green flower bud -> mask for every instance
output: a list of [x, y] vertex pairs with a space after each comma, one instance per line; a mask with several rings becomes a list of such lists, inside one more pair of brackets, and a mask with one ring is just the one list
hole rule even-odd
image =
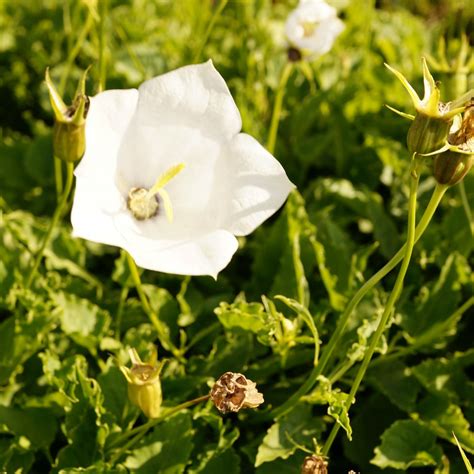
[[142, 362], [135, 349], [130, 349], [130, 358], [132, 362], [132, 367], [130, 368], [121, 365], [120, 369], [128, 381], [128, 394], [130, 402], [139, 407], [148, 418], [158, 418], [161, 409], [162, 399], [162, 393], [160, 375], [163, 363], [157, 364], [157, 354], [154, 350], [148, 362]]
[[449, 135], [448, 142], [441, 153], [435, 155], [433, 162], [433, 174], [438, 183], [451, 186], [460, 182], [470, 170], [473, 164], [474, 146], [474, 101], [472, 101], [467, 108], [462, 121], [457, 130]]
[[65, 161], [72, 162], [80, 160], [84, 154], [85, 150], [85, 123], [89, 106], [89, 99], [85, 94], [85, 83], [88, 70], [85, 71], [79, 83], [72, 106], [67, 107], [53, 84], [47, 68], [45, 76], [45, 80], [49, 91], [50, 101], [54, 112], [55, 118], [53, 137], [53, 147], [54, 155], [58, 158]]
[[[455, 101], [444, 103], [440, 101], [440, 91], [429, 70], [425, 59], [423, 57], [424, 95], [422, 100], [413, 88], [402, 74], [389, 66], [386, 65], [389, 70], [396, 75], [409, 94], [417, 113], [414, 117], [410, 117], [413, 121], [408, 132], [407, 141], [408, 148], [411, 154], [429, 154], [441, 148], [446, 142], [454, 117], [465, 110], [465, 105], [474, 93], [474, 91], [469, 92]], [[400, 115], [407, 116], [405, 113]]]
[[441, 148], [446, 141], [453, 119], [445, 120], [428, 116], [421, 113], [417, 113], [408, 131], [407, 138], [407, 146], [410, 153], [426, 154]]

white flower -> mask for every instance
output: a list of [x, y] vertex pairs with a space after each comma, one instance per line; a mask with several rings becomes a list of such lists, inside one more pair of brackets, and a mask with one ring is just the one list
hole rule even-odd
[[290, 13], [285, 25], [286, 35], [292, 46], [311, 56], [321, 56], [329, 51], [338, 35], [344, 30], [344, 24], [337, 16], [337, 12], [335, 8], [329, 5], [322, 0], [300, 0], [298, 7]]
[[105, 91], [92, 98], [86, 125], [86, 152], [75, 173], [77, 178], [75, 198], [71, 216], [74, 235], [93, 241], [121, 247], [129, 252], [139, 266], [153, 270], [178, 274], [216, 276], [228, 263], [238, 247], [236, 236], [248, 235], [283, 204], [293, 186], [279, 162], [249, 135], [241, 133], [241, 117], [224, 80], [210, 62], [202, 64], [187, 66], [147, 81], [137, 89]]

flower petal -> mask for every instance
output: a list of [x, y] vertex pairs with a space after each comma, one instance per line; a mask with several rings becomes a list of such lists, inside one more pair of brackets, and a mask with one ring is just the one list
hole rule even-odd
[[118, 151], [124, 134], [132, 118], [137, 104], [138, 92], [135, 88], [126, 90], [112, 90], [103, 92], [91, 98], [86, 123], [86, 151], [84, 156], [75, 171], [75, 176], [87, 176], [100, 179], [109, 178], [113, 179], [116, 167]]
[[86, 152], [75, 172], [77, 178], [74, 202], [71, 215], [74, 235], [93, 241], [122, 247], [123, 239], [115, 227], [113, 215], [125, 207], [125, 201], [115, 184], [115, 175], [118, 151], [123, 134], [129, 123], [135, 109], [138, 96], [137, 89], [120, 91], [106, 91], [92, 98], [86, 125]]
[[212, 61], [195, 65], [186, 66], [147, 81], [139, 87], [138, 117], [141, 124], [151, 126], [176, 124], [200, 129], [204, 135], [216, 137], [220, 140], [231, 137], [239, 132], [242, 126], [240, 114], [227, 86], [223, 78], [214, 67]]
[[194, 235], [186, 239], [173, 238], [172, 236], [155, 239], [147, 237], [145, 233], [139, 234], [140, 228], [146, 226], [148, 223], [135, 222], [135, 226], [131, 226], [125, 214], [121, 219], [116, 220], [117, 227], [124, 237], [123, 247], [131, 254], [138, 266], [151, 270], [183, 275], [208, 275], [216, 278], [218, 273], [227, 266], [238, 247], [237, 239], [228, 231], [219, 229], [200, 235]]
[[227, 172], [227, 184], [221, 187], [221, 194], [230, 193], [230, 196], [222, 197], [215, 196], [215, 199], [224, 202], [229, 201], [227, 211], [223, 216], [224, 222], [222, 226], [234, 234], [240, 236], [249, 234], [258, 226], [280, 208], [286, 199], [290, 191], [295, 187], [288, 178], [281, 164], [252, 137], [242, 132], [233, 139], [227, 149], [223, 151], [224, 155], [222, 162], [223, 169]]

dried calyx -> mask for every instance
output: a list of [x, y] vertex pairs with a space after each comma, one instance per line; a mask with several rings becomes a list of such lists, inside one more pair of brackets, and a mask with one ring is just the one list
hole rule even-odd
[[210, 397], [216, 407], [221, 413], [236, 412], [243, 408], [255, 408], [264, 402], [263, 396], [256, 388], [256, 384], [240, 373], [226, 372], [219, 378], [213, 386], [210, 393]]

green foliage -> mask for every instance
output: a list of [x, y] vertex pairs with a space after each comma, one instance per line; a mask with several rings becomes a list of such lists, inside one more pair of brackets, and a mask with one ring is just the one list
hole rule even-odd
[[[0, 472], [100, 473], [299, 473], [304, 456], [320, 450], [335, 422], [344, 428], [329, 454], [330, 472], [416, 472], [418, 466], [438, 472], [465, 473], [474, 450], [472, 315], [474, 241], [465, 208], [474, 208], [474, 176], [466, 176], [464, 197], [457, 188], [450, 189], [426, 232], [417, 244], [402, 295], [349, 414], [343, 409], [356, 371], [372, 337], [394, 282], [392, 274], [368, 293], [350, 317], [344, 334], [320, 377], [285, 414], [276, 418], [272, 414], [310, 378], [352, 295], [401, 247], [406, 230], [408, 154], [405, 145], [408, 124], [385, 108], [384, 103], [412, 113], [410, 102], [399, 83], [382, 67], [385, 61], [400, 69], [421, 92], [420, 56], [433, 54], [440, 33], [451, 39], [473, 23], [474, 13], [455, 0], [412, 2], [333, 0], [344, 16], [345, 30], [329, 53], [296, 69], [287, 85], [275, 154], [297, 187], [280, 213], [247, 237], [239, 238], [241, 248], [217, 281], [204, 277], [182, 277], [142, 272], [143, 289], [176, 351], [158, 346], [159, 358], [166, 361], [162, 374], [164, 413], [187, 400], [208, 394], [213, 382], [226, 371], [241, 372], [256, 382], [266, 401], [261, 408], [223, 416], [205, 401], [149, 423], [128, 400], [127, 384], [118, 366], [129, 364], [128, 351], [132, 346], [145, 359], [158, 343], [156, 329], [143, 310], [124, 256], [117, 249], [74, 238], [66, 211], [52, 234], [32, 286], [26, 287], [28, 275], [56, 205], [54, 162], [51, 156], [52, 116], [43, 77], [48, 65], [53, 79], [69, 101], [83, 69], [92, 64], [86, 91], [91, 95], [98, 91], [100, 34], [99, 9], [108, 6], [104, 25], [107, 88], [129, 88], [170, 69], [211, 58], [227, 82], [242, 115], [243, 129], [265, 143], [280, 75], [286, 61], [283, 21], [298, 1], [230, 0], [215, 18], [220, 1], [124, 1], [20, 0], [0, 4], [0, 338]], [[426, 207], [434, 185], [425, 166], [419, 191], [418, 219]]]
[[391, 467], [402, 470], [406, 470], [412, 466], [426, 466], [440, 464], [442, 451], [436, 444], [436, 436], [426, 428], [414, 421], [408, 420], [402, 420], [394, 423], [382, 436], [382, 444], [375, 449], [375, 456], [372, 462], [382, 468]]

